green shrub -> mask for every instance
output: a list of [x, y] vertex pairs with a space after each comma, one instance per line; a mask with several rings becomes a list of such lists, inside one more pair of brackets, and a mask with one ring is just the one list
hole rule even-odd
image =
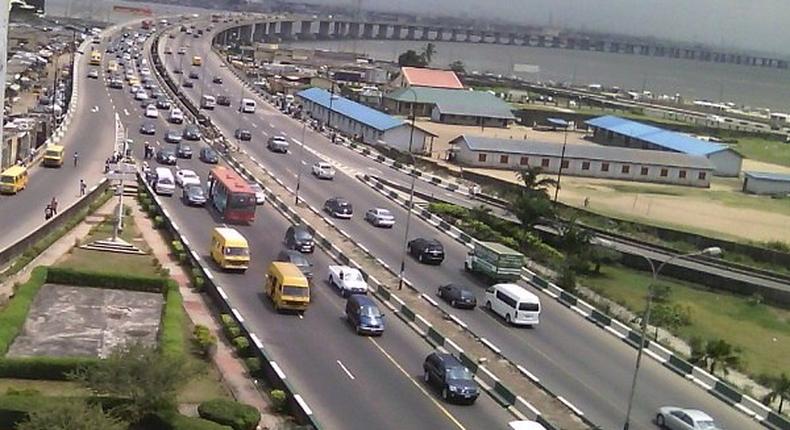
[[239, 355], [245, 355], [249, 350], [250, 345], [249, 340], [243, 336], [239, 336], [232, 339], [232, 343], [234, 347]]
[[182, 329], [184, 321], [183, 299], [177, 287], [170, 286], [167, 289], [165, 305], [163, 309], [159, 342], [162, 354], [175, 357], [184, 355], [186, 350], [184, 337]]
[[181, 253], [185, 252], [185, 249], [183, 243], [179, 240], [174, 240], [170, 242], [173, 249], [174, 253]]
[[41, 286], [46, 282], [48, 268], [41, 266], [33, 269], [29, 280], [15, 289], [15, 294], [10, 300], [5, 308], [0, 314], [0, 355], [4, 355], [21, 329], [24, 323], [31, 305]]
[[83, 286], [112, 289], [118, 289], [135, 291], [163, 293], [166, 287], [167, 278], [158, 277], [140, 276], [132, 274], [120, 273], [110, 273], [78, 270], [76, 269], [60, 267], [49, 267], [47, 277], [47, 282], [52, 283], [79, 286]]
[[164, 227], [164, 221], [165, 223], [163, 216], [159, 215], [155, 215], [153, 224], [154, 228], [159, 229]]
[[227, 328], [230, 327], [238, 327], [238, 325], [233, 317], [229, 314], [221, 314], [220, 317], [223, 327]]
[[205, 278], [201, 276], [196, 276], [193, 280], [192, 284], [194, 289], [199, 292], [203, 291], [205, 287]]
[[262, 369], [261, 360], [257, 357], [249, 357], [244, 359], [245, 364], [250, 374], [256, 374]]
[[148, 430], [232, 430], [231, 427], [223, 425], [210, 421], [201, 418], [184, 416], [175, 411], [169, 411], [160, 413], [146, 417], [140, 424], [139, 428], [144, 428]]
[[442, 216], [442, 215], [457, 219], [459, 220], [464, 219], [468, 216], [469, 210], [463, 207], [454, 204], [446, 203], [432, 203], [428, 205], [428, 210], [433, 213]]
[[5, 378], [9, 378], [39, 380], [68, 380], [69, 374], [81, 368], [93, 366], [98, 359], [85, 357], [42, 357], [18, 357], [14, 358], [6, 357], [0, 358], [0, 377]]
[[270, 398], [273, 410], [276, 412], [284, 412], [286, 407], [287, 402], [287, 398], [286, 393], [282, 390], [276, 389], [270, 390]]
[[233, 339], [237, 337], [241, 336], [241, 329], [240, 327], [236, 325], [231, 325], [233, 326], [229, 326], [225, 327], [225, 334], [228, 339]]
[[209, 357], [216, 347], [217, 339], [206, 326], [200, 325], [196, 325], [193, 330], [193, 335], [195, 344], [203, 357]]
[[217, 423], [230, 426], [233, 430], [254, 430], [260, 421], [260, 412], [251, 406], [234, 401], [225, 399], [214, 399], [201, 403], [198, 407], [198, 412], [200, 417]]

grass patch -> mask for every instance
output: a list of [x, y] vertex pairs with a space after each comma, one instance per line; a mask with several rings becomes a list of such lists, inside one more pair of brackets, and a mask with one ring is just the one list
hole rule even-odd
[[772, 140], [756, 137], [739, 137], [736, 144], [733, 145], [735, 149], [747, 158], [768, 163], [781, 165], [790, 167], [790, 145], [778, 140]]
[[[783, 372], [790, 373], [790, 363], [787, 359], [790, 354], [790, 311], [762, 304], [753, 304], [746, 298], [725, 293], [709, 291], [697, 285], [672, 279], [664, 278], [659, 283], [671, 288], [670, 302], [689, 308], [692, 319], [691, 324], [680, 328], [677, 334], [684, 339], [688, 340], [695, 336], [705, 339], [720, 338], [743, 349], [742, 358], [746, 372], [755, 376], [762, 374], [777, 375]], [[634, 311], [640, 312], [644, 309], [646, 292], [651, 279], [650, 274], [618, 266], [604, 266], [600, 276], [581, 276], [582, 284]]]
[[0, 395], [8, 394], [14, 391], [35, 392], [43, 393], [50, 396], [56, 396], [79, 397], [90, 395], [89, 391], [76, 382], [64, 381], [35, 380], [23, 379], [1, 378], [0, 381]]
[[648, 194], [672, 196], [682, 196], [687, 194], [687, 190], [678, 189], [666, 187], [652, 187], [648, 185], [644, 186], [625, 184], [613, 184], [609, 187], [616, 191], [626, 193]]
[[32, 272], [29, 280], [17, 288], [14, 296], [0, 314], [0, 355], [4, 355], [19, 332], [24, 324], [31, 305], [41, 286], [45, 283], [47, 275], [47, 267], [36, 267]]

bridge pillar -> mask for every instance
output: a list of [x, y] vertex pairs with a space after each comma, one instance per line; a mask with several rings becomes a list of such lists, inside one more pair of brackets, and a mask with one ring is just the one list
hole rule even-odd
[[403, 36], [402, 33], [402, 25], [395, 25], [391, 28], [393, 28], [392, 34], [390, 35], [390, 39], [397, 40], [401, 40]]
[[538, 35], [537, 40], [537, 46], [541, 47], [545, 47], [546, 45], [546, 37], [543, 35]]
[[255, 23], [253, 26], [253, 41], [258, 42], [264, 41], [266, 26], [265, 28], [265, 23]]
[[239, 28], [239, 35], [240, 43], [247, 44], [251, 44], [252, 42], [253, 30], [252, 25], [244, 25]]
[[416, 27], [414, 26], [408, 26], [407, 34], [406, 39], [409, 40], [415, 40]]
[[347, 37], [354, 39], [358, 39], [360, 36], [360, 29], [361, 27], [359, 22], [351, 22], [350, 24], [349, 22]]
[[293, 21], [282, 21], [280, 24], [280, 28], [279, 35], [283, 40], [289, 40], [293, 39]]
[[330, 28], [331, 22], [329, 21], [320, 21], [319, 24], [318, 38], [321, 39], [328, 39], [330, 36]]
[[387, 24], [378, 24], [378, 29], [376, 38], [381, 39], [386, 39], [388, 35], [388, 33], [390, 26]]
[[569, 37], [565, 39], [565, 44], [564, 44], [566, 49], [575, 49], [576, 47], [576, 39], [571, 37]]
[[374, 27], [373, 24], [367, 23], [365, 23], [363, 27], [363, 33], [362, 37], [366, 39], [372, 39], [373, 37], [373, 31]]
[[436, 34], [433, 40], [438, 41], [443, 41], [444, 39], [444, 31], [442, 27], [436, 29]]
[[624, 53], [629, 54], [634, 54], [634, 50], [635, 46], [634, 45], [630, 43], [626, 43], [625, 46]]

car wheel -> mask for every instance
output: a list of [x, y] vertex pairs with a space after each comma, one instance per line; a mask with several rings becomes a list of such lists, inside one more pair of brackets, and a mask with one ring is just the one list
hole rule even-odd
[[492, 311], [492, 305], [490, 301], [487, 301], [485, 305], [485, 307], [488, 311]]
[[412, 250], [411, 245], [407, 245], [407, 253], [412, 254]]
[[450, 303], [452, 307], [457, 307], [457, 302], [454, 298]]
[[424, 382], [429, 383], [430, 381], [430, 375], [428, 371], [426, 369], [424, 372], [423, 378]]
[[423, 256], [421, 253], [418, 257], [418, 260], [421, 264], [423, 261]]
[[334, 287], [335, 285], [332, 277], [331, 276], [328, 278], [328, 282], [330, 286]]
[[505, 319], [505, 320], [508, 325], [512, 324], [512, 323], [511, 319], [510, 314], [506, 314]]
[[665, 428], [665, 420], [662, 414], [657, 414], [656, 419], [656, 423], [659, 428]]
[[446, 401], [447, 401], [449, 397], [449, 393], [447, 388], [446, 387], [442, 389], [442, 398]]

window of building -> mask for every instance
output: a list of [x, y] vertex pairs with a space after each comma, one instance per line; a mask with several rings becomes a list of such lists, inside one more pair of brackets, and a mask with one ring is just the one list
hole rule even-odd
[[601, 171], [604, 172], [608, 172], [609, 170], [609, 163], [604, 162], [604, 163], [601, 164]]
[[640, 174], [644, 176], [648, 175], [649, 170], [648, 167], [641, 167]]
[[529, 163], [529, 158], [526, 156], [521, 156], [520, 161], [520, 165], [528, 165]]
[[698, 179], [701, 180], [705, 180], [706, 178], [706, 172], [699, 172], [698, 175]]
[[630, 136], [626, 136], [624, 140], [624, 142], [625, 146], [629, 146], [631, 142], [631, 138]]
[[621, 172], [624, 174], [629, 174], [630, 172], [630, 166], [628, 165], [623, 165], [621, 169]]
[[566, 169], [569, 167], [569, 160], [562, 160], [561, 164], [561, 168]]
[[686, 171], [684, 170], [680, 170], [678, 174], [679, 178], [684, 179], [686, 178]]
[[585, 161], [583, 162], [582, 163], [582, 170], [589, 170], [590, 168], [590, 163], [589, 161]]
[[544, 167], [549, 167], [550, 158], [543, 158], [541, 162], [541, 166]]
[[478, 154], [478, 161], [481, 162], [486, 162], [487, 160], [487, 154], [481, 153], [482, 154]]
[[509, 160], [509, 156], [507, 155], [500, 155], [500, 163], [503, 164], [508, 164]]
[[662, 168], [660, 172], [660, 176], [663, 177], [667, 177], [668, 175], [668, 169], [664, 168]]

